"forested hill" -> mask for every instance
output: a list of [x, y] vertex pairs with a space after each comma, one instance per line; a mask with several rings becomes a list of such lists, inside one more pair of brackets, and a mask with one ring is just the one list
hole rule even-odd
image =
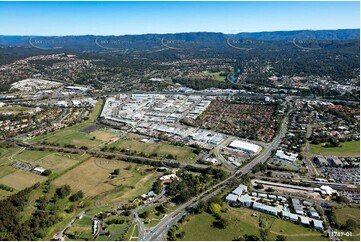
[[175, 34], [155, 34], [133, 35], [111, 36], [97, 36], [93, 35], [73, 36], [10, 36], [0, 35], [0, 46], [13, 46], [32, 47], [37, 46], [42, 48], [69, 47], [76, 49], [93, 49], [100, 45], [104, 44], [104, 39], [108, 40], [105, 44], [113, 43], [114, 47], [117, 43], [126, 48], [128, 43], [132, 43], [132, 47], [137, 48], [137, 44], [141, 48], [145, 46], [154, 46], [154, 44], [159, 44], [161, 40], [171, 43], [177, 41], [194, 42], [194, 44], [201, 43], [205, 45], [215, 45], [224, 43], [228, 38], [262, 40], [278, 40], [289, 41], [294, 39], [301, 40], [330, 40], [334, 41], [345, 40], [356, 40], [360, 39], [360, 29], [344, 29], [340, 30], [308, 30], [286, 31], [264, 32], [229, 34], [210, 32], [177, 33]]
[[341, 29], [339, 30], [308, 30], [286, 31], [263, 32], [249, 33], [239, 33], [233, 36], [242, 39], [246, 39], [271, 40], [291, 40], [295, 39], [300, 40], [353, 40], [360, 39], [360, 29]]

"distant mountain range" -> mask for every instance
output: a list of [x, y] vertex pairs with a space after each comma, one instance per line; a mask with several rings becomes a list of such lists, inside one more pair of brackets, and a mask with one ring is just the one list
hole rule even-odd
[[248, 33], [239, 33], [233, 36], [244, 39], [272, 40], [292, 40], [296, 38], [298, 40], [351, 40], [360, 39], [360, 29], [342, 29], [338, 30], [307, 30], [285, 31], [264, 32]]
[[248, 33], [228, 34], [212, 32], [197, 32], [187, 33], [165, 34], [121, 35], [123, 36], [97, 36], [93, 35], [71, 36], [12, 36], [0, 35], [0, 46], [11, 46], [34, 47], [47, 49], [52, 48], [54, 49], [59, 48], [80, 49], [107, 48], [111, 49], [116, 48], [148, 48], [151, 46], [164, 46], [171, 45], [175, 43], [179, 45], [183, 42], [188, 44], [191, 43], [200, 45], [216, 45], [224, 42], [230, 39], [237, 40], [278, 41], [291, 41], [296, 39], [297, 41], [308, 40], [328, 40], [332, 41], [353, 40], [360, 40], [360, 29], [341, 29], [339, 30], [308, 30], [286, 31], [262, 32]]

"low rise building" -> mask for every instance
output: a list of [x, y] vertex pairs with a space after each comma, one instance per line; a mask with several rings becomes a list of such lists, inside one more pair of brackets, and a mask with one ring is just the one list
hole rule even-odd
[[275, 217], [278, 213], [278, 209], [274, 207], [263, 204], [262, 203], [254, 202], [253, 205], [253, 209], [263, 212], [264, 212], [268, 214], [275, 215]]

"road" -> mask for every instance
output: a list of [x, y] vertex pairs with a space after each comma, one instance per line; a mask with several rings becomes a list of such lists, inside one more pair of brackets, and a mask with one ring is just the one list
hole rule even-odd
[[239, 177], [243, 174], [249, 173], [255, 165], [264, 162], [269, 158], [271, 154], [273, 149], [277, 148], [285, 134], [287, 130], [289, 116], [291, 109], [287, 114], [282, 123], [279, 133], [271, 143], [254, 159], [249, 163], [237, 171], [232, 175], [226, 179], [220, 182], [216, 185], [194, 198], [184, 204], [164, 218], [154, 227], [153, 227], [149, 233], [145, 233], [144, 237], [139, 236], [140, 240], [152, 241], [155, 240], [164, 240], [165, 234], [169, 228], [173, 225], [182, 217], [187, 213], [187, 208], [195, 206], [199, 200], [206, 200], [214, 196], [227, 187], [228, 182], [235, 177]]
[[270, 156], [273, 150], [277, 148], [282, 140], [282, 139], [287, 131], [287, 129], [290, 111], [289, 111], [283, 121], [282, 125], [281, 125], [279, 133], [269, 145], [254, 159], [249, 163], [242, 167], [239, 171], [245, 174], [249, 173], [255, 165], [266, 161]]
[[222, 156], [221, 152], [224, 147], [225, 147], [234, 140], [237, 139], [234, 137], [229, 137], [214, 148], [214, 154], [217, 160], [221, 162], [230, 170], [235, 170], [236, 167], [234, 166]]
[[307, 123], [306, 138], [306, 144], [305, 144], [303, 152], [304, 156], [305, 164], [307, 168], [310, 175], [313, 176], [317, 176], [319, 175], [317, 170], [314, 166], [312, 160], [312, 156], [310, 152], [310, 144], [308, 140], [309, 137], [311, 136], [313, 128], [313, 121], [315, 117], [316, 113], [315, 111], [312, 111], [310, 115], [310, 119], [308, 125]]

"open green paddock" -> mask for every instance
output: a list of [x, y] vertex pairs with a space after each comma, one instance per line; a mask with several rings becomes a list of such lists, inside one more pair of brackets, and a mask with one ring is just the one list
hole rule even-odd
[[322, 146], [325, 144], [317, 144], [319, 145], [310, 144], [310, 150], [312, 154], [320, 155], [341, 156], [360, 156], [360, 140], [356, 141], [344, 142], [340, 143], [341, 147], [332, 147], [328, 148]]
[[165, 157], [169, 155], [174, 156], [177, 160], [190, 162], [194, 161], [197, 156], [198, 155], [194, 154], [192, 148], [186, 146], [180, 147], [182, 146], [177, 146], [161, 142], [159, 143], [144, 143], [139, 141], [131, 140], [126, 140], [122, 139], [115, 142], [109, 145], [109, 147], [115, 147], [119, 149], [127, 149], [131, 151], [135, 151], [139, 153], [142, 152], [148, 155], [155, 154], [160, 157]]

